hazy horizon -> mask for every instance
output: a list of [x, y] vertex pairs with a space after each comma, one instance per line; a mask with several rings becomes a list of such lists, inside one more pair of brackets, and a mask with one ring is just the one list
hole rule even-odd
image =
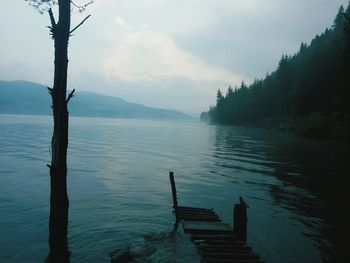
[[[242, 0], [234, 1], [222, 0], [219, 5], [213, 1], [175, 1], [156, 0], [128, 1], [97, 0], [82, 14], [75, 10], [72, 14], [72, 28], [76, 25], [88, 14], [92, 15], [82, 27], [78, 29], [70, 39], [68, 84], [70, 89], [93, 92], [120, 97], [133, 102], [155, 107], [175, 109], [187, 113], [199, 113], [215, 103], [215, 94], [218, 89], [226, 90], [229, 85], [234, 86], [243, 81], [250, 83], [256, 78], [264, 78], [267, 72], [273, 72], [283, 54], [293, 54], [298, 51], [301, 42], [309, 43], [313, 37], [331, 26], [340, 5], [347, 5], [348, 1], [342, 0], [329, 1], [319, 0], [304, 1], [298, 0], [274, 1]], [[0, 12], [0, 26], [3, 37], [0, 66], [0, 79], [33, 81], [45, 85], [52, 85], [53, 73], [53, 42], [48, 34], [49, 16], [45, 13], [41, 15], [23, 0], [5, 1]]]

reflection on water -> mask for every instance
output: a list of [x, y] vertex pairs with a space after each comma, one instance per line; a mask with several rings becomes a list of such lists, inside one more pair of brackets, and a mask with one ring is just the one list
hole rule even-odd
[[[348, 258], [346, 248], [348, 243], [349, 227], [345, 222], [349, 222], [349, 183], [347, 163], [347, 146], [339, 143], [304, 140], [299, 138], [294, 138], [288, 135], [277, 132], [254, 129], [217, 126], [216, 145], [216, 150], [214, 154], [217, 158], [219, 166], [231, 169], [231, 172], [239, 173], [246, 172], [250, 174], [244, 178], [246, 183], [259, 188], [265, 188], [272, 198], [273, 205], [291, 212], [289, 219], [289, 224], [298, 226], [301, 233], [315, 242], [315, 246], [319, 249], [323, 262], [346, 262]], [[277, 220], [284, 218], [280, 215], [286, 211], [280, 209], [272, 208], [271, 216]], [[267, 176], [271, 176], [279, 181], [268, 182]], [[264, 240], [263, 246], [268, 247], [269, 240]], [[298, 262], [312, 262], [305, 259]], [[279, 235], [279, 233], [271, 233], [271, 235]], [[253, 178], [251, 174], [257, 174]], [[316, 259], [309, 259], [316, 262]], [[270, 254], [270, 259], [274, 260]], [[266, 197], [262, 199], [267, 201]]]
[[[193, 247], [185, 235], [180, 233], [171, 239], [167, 234], [172, 228], [174, 220], [171, 210], [172, 201], [168, 173], [169, 169], [175, 172], [180, 204], [214, 208], [225, 222], [232, 223], [232, 207], [239, 196], [244, 196], [250, 206], [248, 213], [248, 243], [268, 262], [334, 262], [345, 253], [349, 234], [348, 220], [349, 194], [347, 147], [338, 143], [304, 140], [282, 133], [257, 129], [217, 126], [194, 122], [176, 122], [82, 118], [71, 118], [70, 129], [68, 190], [70, 199], [69, 242], [72, 262], [109, 262], [111, 252], [123, 252], [129, 246], [142, 254], [139, 262], [198, 262]], [[50, 143], [52, 124], [51, 117], [16, 116], [0, 115], [0, 262], [43, 262], [48, 252], [47, 238], [48, 234], [47, 224], [49, 211], [49, 178], [46, 165], [50, 160]]]

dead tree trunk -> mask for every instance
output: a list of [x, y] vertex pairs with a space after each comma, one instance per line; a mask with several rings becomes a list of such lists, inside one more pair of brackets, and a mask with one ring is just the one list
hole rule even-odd
[[68, 136], [68, 115], [67, 104], [72, 94], [66, 99], [67, 83], [68, 53], [68, 44], [70, 32], [70, 14], [71, 10], [70, 6], [71, 0], [58, 0], [59, 10], [59, 19], [56, 24], [52, 11], [49, 11], [51, 22], [51, 30], [54, 41], [55, 54], [54, 57], [54, 84], [52, 89], [49, 89], [52, 97], [52, 104], [54, 124], [53, 134], [51, 143], [52, 155], [50, 170], [51, 189], [50, 198], [49, 238], [49, 243], [50, 251], [48, 259], [49, 262], [69, 262], [69, 254], [67, 240], [68, 214], [69, 202], [67, 192], [67, 158]]

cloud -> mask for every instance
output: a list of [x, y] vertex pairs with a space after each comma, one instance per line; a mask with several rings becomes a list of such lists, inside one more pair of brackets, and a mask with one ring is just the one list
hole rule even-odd
[[239, 83], [243, 77], [234, 74], [225, 69], [209, 65], [191, 53], [181, 49], [169, 34], [155, 30], [144, 24], [138, 27], [133, 27], [127, 24], [124, 18], [116, 17], [113, 19], [118, 27], [119, 32], [111, 51], [106, 54], [106, 58], [103, 61], [103, 70], [108, 78], [117, 78], [126, 81], [136, 81], [149, 80], [156, 81], [164, 77], [175, 77], [186, 78], [193, 81], [215, 82], [220, 81]]
[[[215, 6], [215, 1], [204, 1], [201, 8], [208, 10], [212, 10], [211, 14], [215, 14], [215, 18], [211, 19], [212, 23], [208, 24], [205, 29], [197, 30], [188, 34], [177, 34], [174, 38], [177, 44], [183, 49], [202, 59], [206, 63], [217, 66], [247, 77], [245, 80], [265, 77], [266, 73], [275, 70], [282, 54], [293, 54], [297, 52], [302, 42], [310, 42], [315, 35], [321, 33], [330, 26], [339, 6], [344, 0], [331, 1], [323, 0], [296, 0], [292, 1], [260, 0], [223, 0]], [[311, 11], [317, 7], [317, 12]]]
[[[292, 54], [297, 51], [301, 42], [309, 42], [315, 35], [331, 25], [340, 4], [347, 5], [349, 0], [282, 0], [219, 0], [98, 0], [81, 14], [76, 10], [72, 10], [72, 26], [77, 25], [88, 13], [93, 15], [74, 35], [70, 40], [69, 51], [69, 86], [81, 90], [87, 89], [123, 97], [129, 100], [155, 106], [170, 107], [188, 111], [199, 111], [205, 109], [215, 101], [215, 93], [218, 88], [225, 89], [230, 84], [234, 86], [244, 80], [248, 83], [256, 77], [264, 77], [266, 73], [275, 69], [282, 54]], [[2, 34], [2, 48], [0, 52], [0, 78], [9, 79], [21, 78], [51, 84], [53, 76], [53, 42], [45, 26], [49, 24], [48, 14], [40, 15], [34, 9], [18, 1], [5, 1], [0, 12], [0, 27]], [[57, 15], [57, 5], [54, 13]], [[94, 79], [88, 78], [94, 74]]]
[[126, 22], [122, 17], [118, 17], [118, 16], [114, 18], [115, 23], [119, 26], [123, 28], [124, 27], [126, 26]]

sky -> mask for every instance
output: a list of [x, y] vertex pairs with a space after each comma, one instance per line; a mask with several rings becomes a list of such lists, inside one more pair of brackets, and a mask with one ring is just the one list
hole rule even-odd
[[[331, 26], [340, 5], [348, 6], [349, 0], [96, 0], [82, 13], [72, 9], [72, 28], [89, 14], [92, 16], [70, 37], [69, 57], [68, 90], [91, 91], [103, 94], [121, 97], [129, 101], [155, 107], [175, 109], [187, 113], [198, 114], [215, 104], [216, 93], [219, 88], [225, 92], [229, 85], [238, 87], [243, 80], [248, 84], [257, 79], [265, 78], [266, 74], [275, 70], [282, 55], [296, 53], [302, 42], [309, 43], [315, 36]], [[12, 0], [2, 2], [0, 12], [0, 80], [24, 80], [36, 82], [48, 86], [53, 86], [53, 43], [47, 27], [50, 23], [48, 13], [41, 14], [23, 0]], [[74, 0], [78, 5], [85, 2], [82, 0]]]

